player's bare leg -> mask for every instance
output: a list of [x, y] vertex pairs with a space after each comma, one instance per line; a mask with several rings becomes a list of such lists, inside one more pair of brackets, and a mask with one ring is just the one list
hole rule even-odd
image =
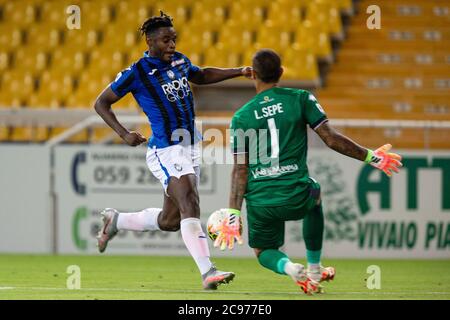
[[182, 237], [187, 248], [197, 265], [202, 276], [203, 285], [204, 289], [211, 290], [215, 290], [221, 284], [230, 282], [236, 276], [231, 272], [225, 272], [217, 270], [210, 260], [210, 254], [206, 236], [202, 228], [199, 217], [200, 217], [199, 197], [197, 189], [197, 179], [194, 174], [182, 175], [179, 179], [171, 177], [167, 191], [170, 197], [179, 209], [179, 220]]
[[139, 231], [152, 231], [159, 230], [173, 232], [180, 230], [180, 216], [178, 208], [172, 200], [164, 194], [164, 202], [163, 209], [159, 208], [147, 208], [139, 212], [121, 213], [112, 208], [106, 208], [101, 212], [103, 225], [100, 230], [97, 236], [97, 244], [99, 252], [102, 253], [105, 251], [109, 241], [111, 241], [120, 230]]

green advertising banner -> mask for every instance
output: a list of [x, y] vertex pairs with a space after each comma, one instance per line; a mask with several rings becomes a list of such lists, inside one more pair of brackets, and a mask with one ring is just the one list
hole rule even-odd
[[[321, 184], [323, 206], [325, 217], [325, 227], [323, 252], [326, 257], [397, 258], [450, 258], [450, 154], [446, 152], [421, 152], [404, 150], [398, 151], [403, 157], [404, 166], [399, 174], [389, 178], [375, 168], [327, 149], [310, 149], [309, 154], [309, 174]], [[161, 207], [163, 198], [162, 187], [148, 170], [145, 161], [145, 148], [134, 149], [122, 146], [57, 146], [55, 156], [58, 224], [58, 248], [61, 253], [97, 253], [95, 236], [101, 224], [99, 212], [106, 207], [113, 207], [124, 212], [135, 212], [150, 207]], [[108, 254], [136, 254], [187, 255], [180, 233], [121, 231], [108, 247]], [[199, 190], [203, 223], [207, 220], [209, 214], [218, 209], [227, 206], [230, 184], [231, 164], [218, 163], [203, 165]], [[284, 248], [290, 255], [301, 257], [305, 254], [301, 223], [291, 221], [286, 224], [285, 244]], [[212, 249], [212, 255], [253, 256], [253, 252], [245, 242], [231, 253]], [[244, 221], [244, 240], [246, 240], [246, 230]], [[219, 154], [228, 153], [222, 150]]]

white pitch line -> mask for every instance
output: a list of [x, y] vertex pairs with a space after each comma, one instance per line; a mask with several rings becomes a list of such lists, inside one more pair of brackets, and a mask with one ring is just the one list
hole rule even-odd
[[[72, 290], [66, 288], [46, 287], [0, 287], [0, 290], [11, 290], [54, 291], [106, 291], [125, 292], [148, 293], [187, 293], [210, 294], [216, 293], [217, 291], [191, 290], [177, 290], [155, 289], [139, 289], [117, 288], [84, 288]], [[392, 295], [412, 295], [416, 296], [431, 295], [450, 295], [450, 292], [389, 292], [375, 291], [369, 292], [325, 292], [326, 295]], [[235, 294], [258, 295], [297, 295], [301, 292], [260, 292], [238, 291], [230, 291], [218, 291], [219, 294]]]

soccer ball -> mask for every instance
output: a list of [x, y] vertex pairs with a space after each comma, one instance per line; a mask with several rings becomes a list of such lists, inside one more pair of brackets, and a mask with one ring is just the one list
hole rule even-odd
[[219, 209], [221, 210], [214, 211], [209, 217], [207, 221], [207, 230], [209, 238], [213, 241], [217, 238], [219, 232], [215, 230], [224, 222], [222, 221], [226, 220], [229, 216], [229, 212], [223, 209]]

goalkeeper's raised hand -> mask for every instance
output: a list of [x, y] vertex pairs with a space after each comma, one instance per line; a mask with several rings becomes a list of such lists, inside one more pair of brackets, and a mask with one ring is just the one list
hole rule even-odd
[[240, 215], [240, 211], [236, 209], [231, 209], [220, 209], [225, 210], [229, 214], [228, 218], [224, 220], [218, 229], [219, 233], [214, 243], [214, 247], [220, 247], [221, 250], [225, 250], [225, 248], [232, 250], [234, 247], [235, 240], [239, 245], [243, 243], [241, 235], [242, 227], [242, 221]]
[[399, 169], [402, 165], [401, 160], [401, 156], [395, 153], [388, 153], [392, 146], [391, 144], [386, 144], [373, 151], [369, 149], [368, 150], [367, 156], [364, 162], [368, 163], [378, 169], [383, 171], [387, 176], [391, 177], [394, 172], [398, 173]]

